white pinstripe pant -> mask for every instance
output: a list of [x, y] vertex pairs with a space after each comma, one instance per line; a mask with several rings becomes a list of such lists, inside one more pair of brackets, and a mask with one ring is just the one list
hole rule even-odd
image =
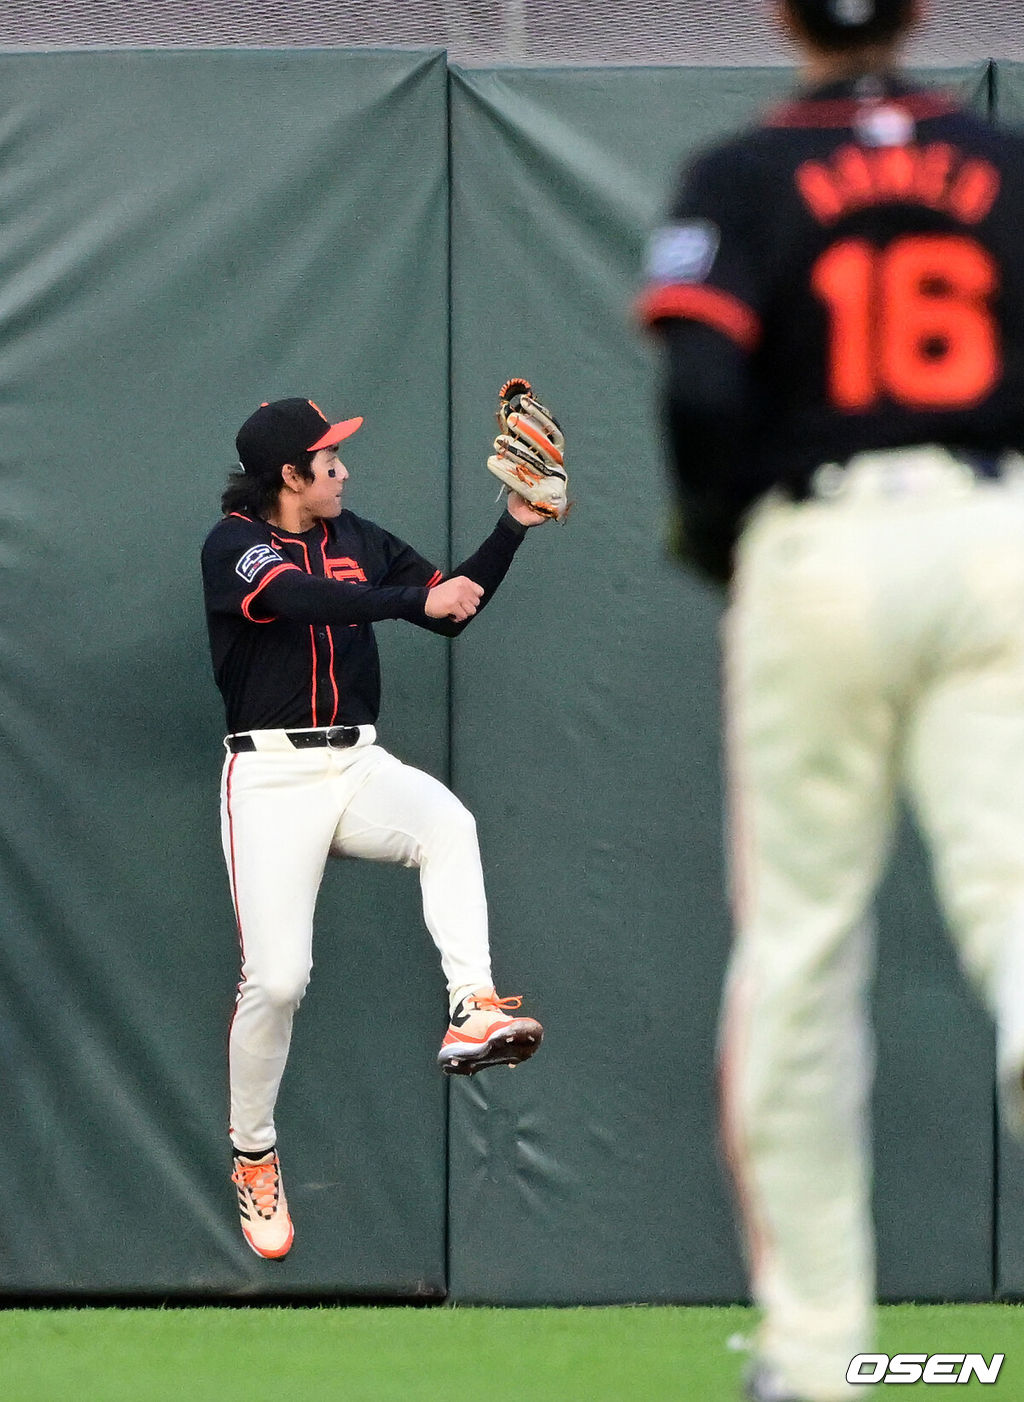
[[721, 1048], [724, 1129], [739, 1190], [754, 1296], [765, 1312], [759, 1351], [796, 1393], [815, 1402], [860, 1394], [843, 1380], [851, 1357], [871, 1348], [874, 1272], [868, 1119], [873, 1048], [865, 1004], [873, 957], [867, 912], [889, 848], [896, 788], [908, 792], [932, 856], [937, 885], [962, 965], [995, 1019], [1002, 1104], [1011, 1123], [1024, 1130], [1024, 510], [1020, 481], [977, 484], [941, 448], [861, 455], [836, 499], [795, 504], [770, 499], [756, 512], [741, 541], [735, 593], [727, 621], [726, 664], [736, 937], [723, 1006]]
[[222, 775], [222, 836], [242, 949], [242, 976], [229, 1042], [232, 1141], [238, 1148], [258, 1150], [275, 1143], [274, 1108], [289, 1049], [293, 1019], [311, 975], [314, 906], [328, 855], [358, 857], [419, 867], [424, 920], [438, 950], [450, 992], [492, 984], [484, 887], [474, 818], [440, 781], [403, 763], [375, 744], [374, 727], [363, 727], [358, 745], [348, 749], [293, 749], [283, 732], [259, 732], [260, 751], [227, 756]]

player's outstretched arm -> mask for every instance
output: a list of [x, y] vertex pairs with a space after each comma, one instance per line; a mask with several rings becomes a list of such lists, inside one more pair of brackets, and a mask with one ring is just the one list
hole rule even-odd
[[[502, 430], [487, 465], [508, 490], [506, 510], [491, 533], [473, 554], [456, 566], [444, 581], [412, 547], [384, 532], [390, 563], [385, 582], [393, 585], [426, 581], [430, 591], [422, 618], [410, 620], [444, 636], [456, 636], [480, 612], [503, 581], [527, 530], [551, 520], [563, 520], [569, 507], [565, 497], [564, 436], [549, 411], [532, 399], [528, 381], [508, 380], [499, 393], [498, 421]], [[468, 583], [478, 592], [470, 599], [464, 589]]]
[[[381, 585], [388, 589], [415, 590], [420, 600], [419, 609], [402, 615], [407, 621], [444, 636], [456, 636], [482, 608], [504, 577], [518, 548], [525, 537], [528, 525], [505, 510], [496, 525], [477, 550], [466, 560], [444, 574], [405, 541], [371, 522], [360, 521], [361, 528], [373, 537], [376, 548], [387, 562]], [[454, 582], [460, 579], [473, 587], [469, 592]]]
[[[450, 576], [430, 588], [424, 617], [413, 621], [433, 632], [452, 637], [457, 636], [486, 605], [505, 577], [517, 550], [525, 536], [528, 527], [507, 510], [492, 531], [473, 554], [453, 569]], [[461, 580], [477, 591], [472, 612], [454, 616], [445, 607], [439, 612], [435, 596]], [[447, 597], [442, 595], [442, 606]]]
[[239, 615], [254, 623], [266, 623], [279, 618], [301, 623], [349, 625], [395, 619], [422, 621], [428, 593], [428, 578], [421, 572], [417, 578], [376, 586], [311, 576], [285, 557], [267, 539], [265, 526], [247, 518], [223, 519], [213, 529], [203, 547], [202, 566], [207, 609], [213, 614]]

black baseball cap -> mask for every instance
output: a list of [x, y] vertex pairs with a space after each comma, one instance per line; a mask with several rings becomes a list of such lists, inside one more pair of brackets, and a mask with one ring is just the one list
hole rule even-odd
[[300, 398], [289, 398], [262, 404], [241, 426], [235, 439], [240, 465], [248, 475], [262, 475], [275, 473], [286, 463], [295, 463], [305, 453], [336, 446], [357, 431], [363, 422], [362, 417], [355, 417], [333, 424], [311, 400]]
[[783, 0], [787, 7], [799, 20], [810, 38], [830, 48], [847, 48], [875, 42], [885, 42], [894, 38], [908, 25], [914, 10], [915, 0]]

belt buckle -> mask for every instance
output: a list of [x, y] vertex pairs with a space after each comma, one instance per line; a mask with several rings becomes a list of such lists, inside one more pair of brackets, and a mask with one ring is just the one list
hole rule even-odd
[[328, 747], [337, 748], [345, 748], [352, 747], [356, 742], [359, 733], [357, 727], [341, 726], [332, 726], [327, 729], [325, 735], [325, 742]]

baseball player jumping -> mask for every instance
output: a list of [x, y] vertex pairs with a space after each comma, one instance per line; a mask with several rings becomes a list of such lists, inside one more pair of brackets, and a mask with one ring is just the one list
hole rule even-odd
[[1000, 1097], [1007, 1121], [1024, 1132], [1024, 249], [1024, 143], [962, 110], [945, 94], [915, 87], [895, 70], [897, 46], [917, 16], [917, 0], [783, 0], [778, 12], [804, 56], [807, 87], [755, 127], [702, 155], [686, 172], [669, 222], [654, 239], [644, 311], [665, 342], [680, 552], [709, 575], [732, 582], [726, 625], [726, 712], [736, 938], [723, 1005], [720, 1052], [725, 1137], [736, 1178], [752, 1286], [764, 1318], [746, 1394], [755, 1402], [829, 1402], [863, 1392], [850, 1375], [855, 1356], [872, 1348], [874, 1273], [868, 1128], [872, 1051], [865, 1003], [873, 960], [867, 912], [889, 848], [896, 788], [905, 787], [921, 824], [960, 961], [995, 1019]]
[[292, 1021], [309, 981], [314, 904], [328, 856], [359, 857], [419, 867], [425, 922], [439, 952], [450, 996], [450, 1022], [437, 1058], [443, 1070], [460, 1075], [524, 1060], [536, 1051], [544, 1034], [537, 1020], [517, 1014], [521, 999], [498, 997], [492, 981], [484, 887], [474, 819], [440, 781], [402, 763], [375, 743], [381, 684], [373, 623], [396, 618], [453, 637], [483, 608], [503, 580], [527, 529], [553, 516], [512, 491], [497, 526], [472, 556], [447, 577], [396, 536], [341, 506], [347, 471], [337, 447], [362, 425], [359, 417], [331, 423], [311, 401], [294, 398], [264, 404], [244, 422], [235, 441], [241, 466], [222, 497], [223, 516], [203, 544], [202, 567], [213, 668], [226, 708], [228, 735], [222, 781], [222, 835], [242, 954], [241, 980], [230, 1033], [231, 1142], [242, 1231], [251, 1248], [264, 1258], [283, 1258], [294, 1241], [276, 1146], [274, 1108], [289, 1049]]

